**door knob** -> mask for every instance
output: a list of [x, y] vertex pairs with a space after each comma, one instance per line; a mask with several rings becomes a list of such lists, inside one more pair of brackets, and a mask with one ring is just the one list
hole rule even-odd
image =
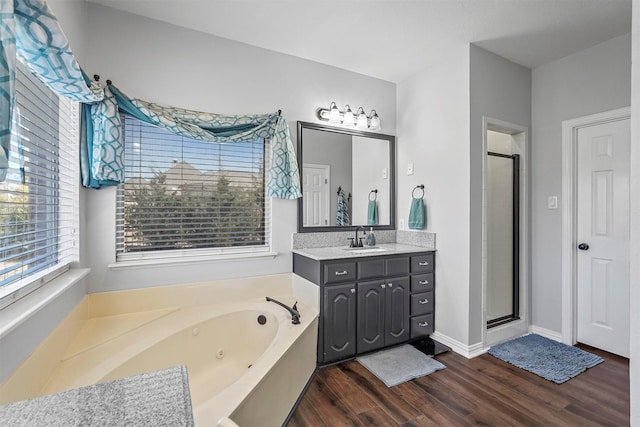
[[589, 249], [589, 245], [586, 243], [581, 243], [578, 245], [578, 249], [581, 250], [585, 251]]

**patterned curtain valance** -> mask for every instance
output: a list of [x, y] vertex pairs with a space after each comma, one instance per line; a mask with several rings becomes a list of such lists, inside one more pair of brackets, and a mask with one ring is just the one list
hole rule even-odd
[[124, 181], [124, 151], [120, 119], [120, 113], [128, 114], [144, 122], [167, 129], [181, 136], [217, 143], [230, 143], [256, 139], [269, 139], [271, 143], [271, 162], [267, 187], [267, 194], [272, 197], [291, 199], [301, 197], [301, 193], [296, 156], [286, 120], [277, 113], [252, 115], [222, 115], [165, 106], [129, 97], [113, 85], [107, 85], [104, 89], [104, 99], [99, 102], [83, 106], [83, 128], [81, 132], [81, 166], [83, 177], [83, 186], [91, 188], [99, 188], [115, 185]]
[[180, 135], [208, 141], [226, 143], [258, 138], [271, 139], [272, 161], [269, 171], [268, 196], [291, 199], [301, 197], [299, 178], [296, 157], [286, 120], [278, 114], [227, 116], [169, 107], [130, 98], [113, 86], [102, 86], [85, 78], [54, 15], [44, 0], [0, 0], [0, 181], [4, 180], [9, 164], [12, 120], [15, 102], [15, 61], [18, 54], [34, 73], [58, 95], [83, 103], [81, 130], [81, 151], [83, 183], [86, 187], [97, 188], [117, 184], [124, 181], [122, 133], [119, 113], [129, 114], [141, 120], [170, 130]]
[[1, 0], [0, 5], [0, 180], [4, 180], [7, 172], [11, 137], [12, 118], [15, 105], [15, 68], [16, 56], [20, 56], [34, 74], [57, 94], [78, 102], [98, 102], [104, 97], [100, 88], [86, 84], [79, 66], [74, 57], [66, 37], [45, 1], [41, 0]]

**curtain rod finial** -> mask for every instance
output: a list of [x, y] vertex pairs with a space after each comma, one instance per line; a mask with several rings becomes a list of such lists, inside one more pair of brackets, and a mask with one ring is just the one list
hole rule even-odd
[[107, 80], [106, 83], [108, 85], [112, 85], [112, 81], [111, 80]]
[[94, 74], [93, 77], [95, 81], [99, 81], [100, 80], [100, 76], [98, 74]]

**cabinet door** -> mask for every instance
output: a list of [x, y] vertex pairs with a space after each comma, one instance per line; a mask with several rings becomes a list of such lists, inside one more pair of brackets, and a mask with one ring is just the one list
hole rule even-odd
[[385, 346], [403, 342], [409, 339], [410, 327], [410, 282], [408, 277], [387, 279], [385, 293], [385, 329], [386, 333], [384, 342]]
[[324, 338], [324, 362], [329, 362], [349, 357], [354, 355], [356, 350], [356, 291], [355, 284], [344, 284], [346, 285], [329, 286], [324, 288], [324, 308], [323, 312]]
[[384, 346], [385, 324], [384, 312], [385, 308], [385, 290], [386, 286], [384, 280], [365, 282], [358, 283], [357, 296], [358, 303], [357, 348], [358, 353], [370, 351]]

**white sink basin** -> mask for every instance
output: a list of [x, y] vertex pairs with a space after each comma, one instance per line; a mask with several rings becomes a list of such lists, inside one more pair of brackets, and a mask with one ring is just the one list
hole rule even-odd
[[359, 253], [369, 253], [384, 252], [388, 251], [388, 249], [377, 247], [366, 247], [362, 248], [344, 248], [344, 250], [350, 251], [350, 252], [358, 254]]

